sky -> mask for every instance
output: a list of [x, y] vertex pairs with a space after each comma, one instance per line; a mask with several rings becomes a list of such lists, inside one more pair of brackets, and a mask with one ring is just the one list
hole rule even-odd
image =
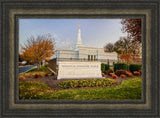
[[80, 23], [81, 34], [82, 44], [89, 47], [97, 47], [101, 48], [105, 46], [108, 43], [114, 43], [122, 37], [127, 35], [128, 34], [121, 31], [122, 27], [121, 22], [120, 24], [121, 19], [19, 19], [19, 41], [20, 45], [24, 44], [28, 37], [33, 36], [37, 37], [35, 36], [46, 34], [51, 34], [52, 38], [53, 36], [56, 42], [55, 49], [73, 49], [77, 41], [78, 31], [78, 24]]

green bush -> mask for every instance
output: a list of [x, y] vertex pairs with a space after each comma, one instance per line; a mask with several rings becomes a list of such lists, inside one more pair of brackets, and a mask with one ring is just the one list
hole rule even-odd
[[82, 79], [78, 80], [66, 80], [62, 81], [57, 85], [60, 87], [65, 89], [66, 88], [73, 88], [88, 87], [94, 87], [98, 86], [96, 87], [101, 86], [111, 86], [112, 84], [116, 84], [116, 81], [112, 79]]
[[134, 71], [138, 71], [141, 70], [141, 66], [143, 65], [139, 64], [131, 64], [129, 65], [129, 69], [133, 74]]
[[101, 69], [102, 73], [106, 73], [107, 70], [109, 70], [109, 64], [102, 63], [101, 65]]
[[115, 63], [114, 66], [114, 72], [116, 72], [118, 70], [128, 70], [128, 65], [125, 63]]

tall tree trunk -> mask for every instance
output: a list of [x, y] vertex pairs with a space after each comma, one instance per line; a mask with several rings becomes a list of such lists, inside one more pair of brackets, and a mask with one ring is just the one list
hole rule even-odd
[[37, 66], [38, 70], [40, 70], [41, 62], [42, 61], [39, 61]]

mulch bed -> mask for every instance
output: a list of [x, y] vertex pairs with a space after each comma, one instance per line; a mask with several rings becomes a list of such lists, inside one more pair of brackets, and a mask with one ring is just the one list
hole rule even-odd
[[[47, 77], [33, 78], [28, 78], [25, 80], [22, 81], [35, 81], [42, 82], [48, 85], [51, 89], [58, 90], [62, 90], [62, 88], [58, 87], [57, 84], [61, 82], [59, 81], [63, 81], [64, 80], [59, 80], [55, 79], [58, 77], [54, 76], [47, 76]], [[117, 81], [117, 84], [111, 85], [114, 86], [121, 84], [122, 81], [128, 79], [132, 79], [130, 78], [116, 78], [118, 79], [113, 79]], [[72, 89], [83, 89], [98, 88], [103, 88], [101, 87], [84, 87], [82, 88], [69, 88]], [[108, 76], [105, 77], [108, 78], [112, 79], [112, 77]], [[131, 77], [133, 78], [137, 77], [135, 76], [136, 77]]]

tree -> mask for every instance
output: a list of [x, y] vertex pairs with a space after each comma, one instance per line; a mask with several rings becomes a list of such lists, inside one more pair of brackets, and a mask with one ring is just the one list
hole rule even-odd
[[116, 51], [120, 56], [120, 58], [128, 63], [129, 63], [134, 60], [135, 60], [135, 57], [140, 55], [141, 53], [141, 45], [142, 47], [141, 43], [140, 43], [136, 41], [131, 40], [129, 37], [121, 37], [116, 43], [115, 41], [114, 47], [114, 51]]
[[126, 61], [128, 65], [129, 64], [132, 62], [132, 54], [130, 53], [123, 53], [123, 55], [122, 53], [120, 57], [122, 61]]
[[39, 71], [41, 64], [42, 60], [44, 60], [49, 57], [51, 57], [54, 53], [55, 42], [54, 38], [52, 38], [50, 34], [45, 34], [47, 35], [39, 35], [35, 38], [34, 36], [29, 37], [24, 45], [23, 47], [22, 45], [22, 57], [23, 59], [32, 63], [36, 63]]
[[106, 44], [104, 47], [104, 51], [107, 52], [113, 52], [114, 50], [114, 44], [110, 43]]
[[19, 62], [22, 62], [22, 57], [20, 53], [19, 56]]
[[114, 47], [114, 51], [115, 51], [120, 54], [127, 53], [131, 51], [132, 46], [132, 42], [129, 38], [125, 37], [120, 37], [120, 38], [116, 43], [115, 41]]
[[123, 32], [127, 32], [128, 33], [128, 37], [132, 38], [134, 41], [139, 41], [137, 42], [141, 43], [141, 31], [142, 33], [141, 28], [141, 19], [122, 19], [121, 23], [122, 25], [122, 30]]

